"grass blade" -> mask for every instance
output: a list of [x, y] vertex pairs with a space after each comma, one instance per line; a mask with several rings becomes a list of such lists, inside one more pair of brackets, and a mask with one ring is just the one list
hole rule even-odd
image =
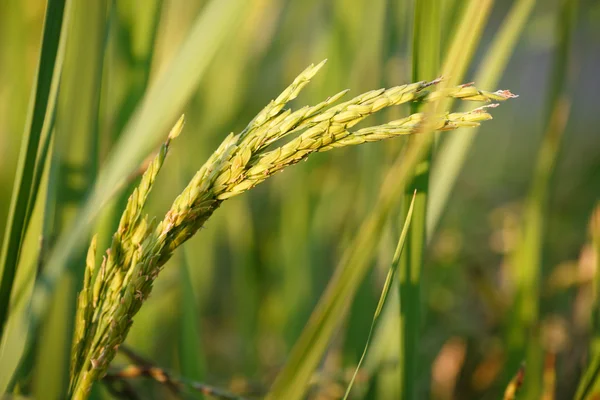
[[416, 194], [416, 191], [411, 201], [400, 237], [393, 257], [392, 264], [388, 272], [377, 307], [375, 311], [363, 352], [358, 363], [351, 379], [348, 385], [343, 399], [346, 400], [349, 395], [356, 377], [365, 357], [374, 331], [376, 327], [384, 305], [388, 295], [391, 289], [395, 273], [399, 264], [401, 255], [403, 250], [409, 228], [411, 223]]
[[11, 294], [23, 239], [25, 234], [28, 205], [33, 190], [38, 190], [32, 186], [33, 182], [40, 139], [46, 118], [50, 114], [48, 107], [53, 105], [53, 98], [57, 89], [57, 81], [60, 70], [59, 44], [64, 20], [67, 16], [65, 12], [65, 0], [49, 0], [46, 10], [41, 50], [37, 73], [30, 103], [27, 122], [23, 136], [9, 213], [6, 225], [0, 261], [0, 341], [2, 338], [5, 324], [7, 319]]
[[[50, 169], [49, 195], [46, 204], [46, 221], [43, 235], [49, 242], [72, 222], [95, 178], [98, 161], [98, 114], [106, 32], [106, 20], [109, 2], [105, 0], [90, 2], [79, 0], [72, 0], [69, 33], [66, 46], [62, 80], [57, 102], [54, 147]], [[41, 326], [37, 344], [33, 388], [36, 397], [65, 398], [69, 374], [70, 355], [76, 299], [83, 280], [83, 268], [71, 268], [59, 281], [59, 289], [51, 299], [52, 305]], [[71, 260], [74, 265], [85, 265], [85, 255], [80, 253]]]
[[48, 191], [50, 163], [50, 157], [47, 157], [40, 183], [36, 204], [31, 213], [30, 226], [24, 238], [21, 257], [14, 284], [13, 292], [11, 296], [11, 307], [6, 324], [5, 333], [0, 344], [0, 390], [0, 394], [22, 383], [28, 371], [31, 371], [34, 360], [34, 354], [32, 350], [24, 353], [25, 345], [25, 338], [29, 332], [28, 315], [29, 300], [34, 286], [36, 275], [40, 265], [40, 259], [43, 255], [43, 244], [40, 240], [40, 234], [43, 230], [44, 218], [44, 200]]
[[345, 314], [349, 303], [368, 270], [370, 258], [393, 205], [404, 192], [401, 183], [407, 179], [415, 165], [421, 158], [428, 142], [410, 148], [407, 153], [394, 164], [386, 176], [381, 188], [378, 201], [368, 218], [364, 221], [352, 243], [347, 249], [336, 271], [302, 333], [295, 345], [284, 367], [277, 377], [266, 399], [280, 399], [284, 398], [292, 400], [302, 398], [306, 384], [320, 360], [335, 330]]

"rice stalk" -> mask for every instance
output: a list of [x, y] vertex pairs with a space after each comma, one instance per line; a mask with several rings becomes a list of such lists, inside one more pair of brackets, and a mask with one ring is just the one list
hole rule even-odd
[[[421, 312], [422, 292], [422, 273], [425, 251], [425, 222], [427, 211], [427, 200], [429, 196], [429, 172], [433, 159], [435, 144], [435, 139], [428, 147], [419, 163], [415, 165], [412, 178], [406, 182], [403, 208], [406, 213], [410, 197], [415, 191], [414, 210], [414, 219], [407, 238], [406, 251], [403, 252], [399, 269], [399, 313], [400, 329], [398, 333], [400, 346], [398, 355], [400, 362], [398, 374], [401, 400], [411, 400], [416, 398], [417, 376], [419, 376], [419, 336], [422, 318]], [[441, 32], [441, 0], [424, 0], [414, 4], [414, 23], [412, 37], [412, 80], [429, 79], [439, 73]], [[440, 103], [430, 104], [427, 108], [418, 103], [413, 103], [410, 108], [413, 113], [420, 111], [435, 115]], [[425, 129], [426, 135], [431, 135], [436, 128], [428, 123]], [[452, 57], [452, 51], [447, 57]], [[465, 62], [468, 58], [461, 58]], [[443, 107], [444, 111], [450, 107]]]
[[[157, 175], [165, 159], [171, 139], [178, 136], [183, 126], [183, 118], [178, 121], [131, 196], [112, 241], [99, 268], [95, 264], [95, 244], [90, 247], [83, 290], [80, 294], [72, 359], [71, 391], [75, 399], [86, 399], [93, 383], [104, 375], [120, 344], [125, 340], [134, 316], [150, 293], [154, 281], [174, 250], [197, 232], [224, 200], [245, 192], [286, 167], [300, 162], [313, 153], [420, 132], [425, 122], [437, 130], [450, 130], [466, 126], [478, 126], [480, 122], [491, 118], [486, 107], [480, 107], [468, 112], [428, 116], [426, 122], [423, 114], [417, 114], [381, 125], [350, 131], [352, 127], [365, 118], [384, 108], [412, 101], [434, 101], [445, 98], [479, 101], [501, 101], [515, 96], [508, 91], [484, 92], [470, 85], [466, 85], [435, 91], [428, 90], [440, 81], [424, 82], [371, 91], [339, 105], [332, 106], [345, 92], [340, 93], [313, 107], [304, 107], [296, 111], [284, 110], [285, 105], [296, 96], [324, 64], [320, 63], [304, 70], [285, 91], [262, 110], [240, 134], [228, 136], [195, 175], [160, 222], [142, 215], [142, 210]], [[284, 143], [280, 142], [294, 134], [298, 135]]]

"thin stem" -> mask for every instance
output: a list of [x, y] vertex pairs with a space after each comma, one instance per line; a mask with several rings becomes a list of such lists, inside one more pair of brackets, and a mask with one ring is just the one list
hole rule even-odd
[[185, 378], [176, 376], [155, 364], [149, 360], [127, 347], [123, 346], [120, 350], [130, 360], [135, 363], [118, 369], [110, 369], [103, 380], [107, 382], [122, 381], [143, 377], [152, 379], [160, 384], [165, 386], [173, 393], [177, 395], [183, 394], [185, 390], [190, 390], [222, 400], [247, 400], [243, 397], [229, 392], [223, 389], [200, 382], [189, 380]]

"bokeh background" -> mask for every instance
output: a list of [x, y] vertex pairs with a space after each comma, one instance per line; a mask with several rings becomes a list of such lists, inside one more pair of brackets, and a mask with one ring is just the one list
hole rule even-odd
[[[499, 399], [516, 369], [510, 362], [509, 328], [518, 280], [509, 260], [518, 246], [527, 198], [535, 186], [535, 168], [553, 105], [553, 82], [561, 81], [566, 120], [546, 194], [539, 278], [539, 314], [535, 325], [550, 375], [543, 385], [555, 385], [555, 399], [572, 398], [585, 365], [590, 330], [591, 286], [597, 263], [589, 242], [589, 221], [600, 194], [600, 118], [597, 95], [600, 91], [600, 2], [579, 0], [566, 55], [561, 53], [561, 14], [567, 1], [495, 1], [464, 80], [473, 80], [500, 31], [511, 21], [511, 9], [524, 6], [526, 16], [496, 87], [480, 87], [487, 90], [509, 89], [521, 96], [493, 110], [494, 119], [479, 128], [427, 248], [422, 283], [422, 323], [419, 349], [418, 398]], [[226, 202], [205, 227], [176, 254], [159, 277], [152, 295], [136, 318], [127, 341], [129, 347], [170, 371], [251, 396], [265, 392], [280, 369], [345, 251], [375, 203], [385, 172], [402, 151], [405, 138], [327, 152], [283, 172], [251, 192]], [[151, 197], [147, 213], [160, 217], [199, 167], [228, 133], [239, 131], [307, 65], [328, 58], [328, 63], [293, 105], [313, 104], [347, 87], [354, 93], [411, 82], [413, 1], [365, 0], [257, 0], [241, 3], [244, 11], [223, 40], [185, 109], [186, 129], [174, 144]], [[109, 3], [104, 36], [94, 39], [103, 46], [98, 116], [88, 118], [87, 132], [71, 128], [62, 183], [58, 191], [64, 214], [55, 224], [46, 246], [68, 226], [95, 172], [91, 160], [101, 167], [148, 88], [166, 69], [208, 2], [200, 0], [121, 0]], [[0, 227], [5, 224], [38, 56], [46, 2], [40, 0], [0, 1]], [[349, 375], [361, 355], [397, 238], [399, 209], [379, 240], [371, 271], [352, 300], [348, 319], [336, 334], [311, 387], [310, 398], [339, 399]], [[371, 398], [394, 398], [394, 373], [398, 365], [394, 296], [362, 376], [358, 377], [356, 398], [374, 383], [365, 376], [378, 376]], [[442, 4], [442, 60], [468, 2], [449, 0]], [[124, 195], [108, 206], [96, 229], [105, 248]], [[134, 386], [144, 398], [164, 398], [170, 391], [149, 380], [136, 380]], [[41, 366], [58, 369], [69, 360], [55, 356], [34, 358]], [[380, 123], [410, 111], [401, 107], [371, 118]], [[569, 58], [561, 78], [551, 75], [558, 56]], [[437, 147], [453, 136], [470, 134], [461, 130], [440, 134]], [[64, 69], [72, 72], [86, 66], [66, 57]], [[90, 129], [97, 139], [92, 158], [88, 152]], [[77, 109], [59, 106], [58, 117]], [[32, 386], [45, 385], [33, 375]]]

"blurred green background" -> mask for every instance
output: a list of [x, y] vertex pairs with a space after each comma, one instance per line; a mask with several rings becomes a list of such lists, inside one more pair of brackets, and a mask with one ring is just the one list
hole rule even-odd
[[[505, 43], [507, 64], [496, 61], [499, 82], [492, 87], [477, 86], [484, 90], [509, 89], [521, 96], [493, 110], [494, 120], [479, 128], [458, 177], [426, 249], [422, 281], [419, 367], [415, 384], [418, 399], [499, 399], [524, 356], [512, 358], [511, 326], [516, 301], [539, 305], [533, 328], [544, 355], [545, 369], [543, 392], [559, 399], [572, 398], [584, 370], [591, 329], [589, 315], [593, 306], [592, 281], [598, 264], [588, 236], [589, 219], [600, 194], [600, 123], [597, 94], [600, 90], [600, 2], [580, 0], [572, 22], [561, 22], [570, 1], [483, 1], [490, 11], [462, 82], [474, 80], [503, 28], [515, 33], [514, 45]], [[251, 396], [265, 394], [300, 334], [341, 257], [375, 203], [386, 171], [402, 151], [404, 138], [321, 154], [280, 174], [249, 193], [226, 202], [201, 231], [177, 252], [157, 281], [152, 296], [136, 317], [126, 344], [158, 365], [185, 377]], [[414, 6], [420, 1], [360, 0], [258, 0], [229, 2], [237, 10], [197, 86], [190, 80], [191, 96], [185, 102], [186, 128], [175, 143], [151, 195], [147, 213], [161, 217], [198, 168], [229, 132], [239, 132], [269, 100], [276, 97], [306, 65], [327, 58], [328, 63], [293, 105], [313, 104], [348, 87], [353, 94], [412, 81]], [[52, 247], [55, 239], [70, 225], [93, 180], [152, 84], [164, 74], [209, 1], [196, 0], [106, 0], [84, 14], [85, 2], [72, 1], [70, 12], [88, 17], [79, 23], [72, 17], [69, 36], [79, 38], [83, 54], [76, 56], [67, 47], [55, 118], [57, 133], [50, 158], [61, 155], [54, 206], [35, 211], [32, 224], [44, 225], [43, 249]], [[6, 221], [40, 48], [46, 2], [37, 0], [0, 1], [0, 227]], [[340, 399], [350, 374], [360, 357], [397, 238], [398, 210], [381, 235], [371, 271], [359, 288], [346, 321], [333, 338], [325, 358], [311, 382], [310, 399]], [[49, 386], [65, 387], [71, 327], [68, 322], [74, 297], [54, 300], [50, 312], [66, 315], [43, 323], [28, 362], [35, 366], [23, 381], [37, 393]], [[394, 398], [394, 372], [398, 367], [397, 320], [386, 318], [364, 369], [377, 380], [357, 379], [355, 398]], [[535, 292], [519, 291], [519, 270], [530, 266], [510, 263], [523, 238], [517, 233], [527, 219], [528, 198], [544, 203], [539, 276], [535, 276]], [[443, 61], [470, 2], [460, 0], [440, 1], [440, 57]], [[96, 226], [101, 250], [107, 247], [128, 191], [106, 206]], [[563, 139], [551, 150], [547, 189], [536, 189], [536, 182], [545, 179], [535, 167], [550, 126]], [[150, 380], [136, 380], [133, 385], [143, 398], [166, 398], [169, 390]], [[407, 106], [372, 117], [381, 123], [410, 112]], [[439, 134], [435, 149], [441, 149], [451, 137], [471, 134], [461, 130]], [[85, 93], [97, 93], [87, 115], [77, 108], [87, 101]], [[155, 148], [156, 137], [135, 145], [149, 150]], [[56, 376], [40, 377], [42, 369], [55, 370]], [[58, 293], [68, 293], [69, 284], [61, 281]], [[80, 80], [64, 80], [67, 74], [83, 76]], [[561, 115], [552, 117], [557, 98]], [[521, 22], [511, 13], [520, 6]], [[126, 359], [118, 358], [112, 365], [124, 365]], [[108, 396], [103, 388], [95, 395]]]

